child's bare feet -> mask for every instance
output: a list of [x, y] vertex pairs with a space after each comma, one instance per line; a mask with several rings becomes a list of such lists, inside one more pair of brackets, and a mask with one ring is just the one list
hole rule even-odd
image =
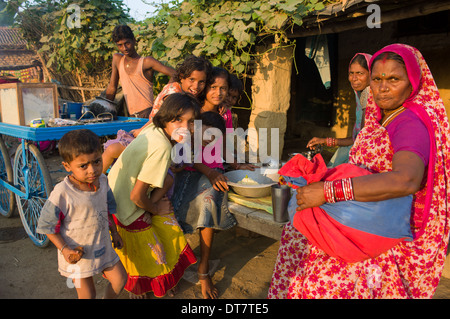
[[177, 294], [179, 290], [178, 286], [176, 286], [174, 287], [167, 292], [167, 295], [172, 298]]
[[129, 294], [129, 298], [132, 299], [149, 299], [149, 298], [148, 294], [145, 293], [141, 295], [136, 295], [130, 292]]
[[198, 277], [200, 281], [201, 285], [202, 293], [204, 299], [217, 299], [218, 297], [218, 290], [213, 284], [210, 276], [207, 272], [206, 274], [198, 273]]

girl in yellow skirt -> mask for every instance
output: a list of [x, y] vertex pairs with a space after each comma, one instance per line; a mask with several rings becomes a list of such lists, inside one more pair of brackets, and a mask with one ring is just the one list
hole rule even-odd
[[189, 131], [193, 126], [193, 122], [199, 115], [200, 107], [195, 98], [181, 93], [176, 93], [167, 97], [153, 120], [125, 150], [118, 159], [111, 169], [108, 178], [109, 182], [117, 203], [116, 222], [124, 243], [123, 248], [116, 250], [128, 274], [128, 280], [124, 290], [131, 292], [130, 296], [145, 298], [151, 291], [158, 297], [174, 294], [174, 289], [183, 275], [186, 268], [197, 261], [195, 256], [174, 216], [172, 207], [167, 193], [173, 184], [173, 178], [168, 172], [171, 161], [171, 152], [173, 145], [184, 140], [190, 136]]

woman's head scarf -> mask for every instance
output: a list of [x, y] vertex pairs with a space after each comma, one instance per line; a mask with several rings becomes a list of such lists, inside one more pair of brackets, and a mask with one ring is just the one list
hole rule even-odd
[[354, 62], [355, 58], [360, 55], [364, 57], [367, 63], [368, 68], [370, 69], [370, 61], [372, 57], [372, 55], [365, 53], [356, 53], [350, 61], [349, 65], [349, 69], [350, 67]]

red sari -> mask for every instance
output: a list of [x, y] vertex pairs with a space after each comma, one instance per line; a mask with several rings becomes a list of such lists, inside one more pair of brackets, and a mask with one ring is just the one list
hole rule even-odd
[[[355, 263], [347, 263], [329, 256], [313, 245], [289, 223], [284, 228], [270, 288], [268, 294], [270, 298], [431, 298], [436, 290], [444, 266], [449, 236], [449, 220], [450, 160], [449, 124], [445, 109], [430, 71], [420, 52], [416, 49], [405, 45], [395, 44], [386, 47], [375, 54], [374, 58], [383, 52], [394, 52], [403, 57], [413, 91], [403, 105], [414, 112], [427, 127], [431, 140], [430, 158], [426, 175], [426, 184], [414, 196], [411, 218], [411, 226], [414, 238], [413, 242], [403, 242], [375, 258]], [[350, 152], [350, 163], [367, 167], [372, 171], [380, 173], [392, 170], [393, 149], [386, 129], [380, 125], [381, 113], [370, 95], [366, 112], [365, 124]]]

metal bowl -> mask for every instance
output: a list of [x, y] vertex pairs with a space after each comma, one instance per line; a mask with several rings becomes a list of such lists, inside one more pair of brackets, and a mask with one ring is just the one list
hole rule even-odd
[[[279, 180], [279, 174], [271, 172], [266, 173], [262, 170], [258, 169], [254, 171], [246, 170], [240, 170], [230, 171], [224, 174], [229, 180], [228, 184], [232, 189], [236, 193], [243, 196], [256, 198], [259, 197], [263, 197], [271, 195], [271, 185], [277, 184]], [[253, 185], [237, 184], [241, 181], [247, 176], [254, 181], [258, 182], [258, 185]]]

